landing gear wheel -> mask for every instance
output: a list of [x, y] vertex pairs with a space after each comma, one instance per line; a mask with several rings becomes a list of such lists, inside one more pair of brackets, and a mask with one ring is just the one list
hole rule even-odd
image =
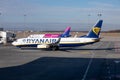
[[60, 47], [56, 46], [51, 49], [54, 51], [59, 50], [59, 48]]

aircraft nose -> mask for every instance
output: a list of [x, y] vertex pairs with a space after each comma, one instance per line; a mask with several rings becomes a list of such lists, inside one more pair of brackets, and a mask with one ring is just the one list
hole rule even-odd
[[15, 47], [16, 43], [17, 42], [12, 42], [12, 46], [13, 44]]

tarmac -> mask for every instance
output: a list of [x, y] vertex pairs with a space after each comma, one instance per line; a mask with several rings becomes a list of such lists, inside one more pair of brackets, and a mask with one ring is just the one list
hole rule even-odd
[[43, 50], [32, 48], [28, 48], [20, 49], [13, 46], [6, 46], [0, 45], [0, 80], [120, 80], [120, 42], [118, 37], [117, 40], [113, 40], [114, 38], [108, 40], [108, 39], [105, 38], [101, 41], [91, 45], [88, 45], [74, 48], [59, 48], [61, 49], [57, 51]]

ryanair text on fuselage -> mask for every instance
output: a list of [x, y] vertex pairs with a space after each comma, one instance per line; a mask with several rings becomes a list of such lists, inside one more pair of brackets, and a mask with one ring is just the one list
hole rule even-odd
[[23, 42], [26, 43], [36, 43], [34, 44], [39, 43], [54, 43], [58, 40], [56, 39], [33, 39], [29, 38], [31, 39], [23, 39]]

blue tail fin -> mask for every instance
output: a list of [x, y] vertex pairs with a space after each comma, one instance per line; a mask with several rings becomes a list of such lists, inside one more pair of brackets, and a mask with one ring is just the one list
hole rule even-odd
[[95, 25], [89, 32], [86, 36], [86, 37], [93, 38], [99, 38], [99, 36], [100, 34], [103, 21], [104, 20], [99, 20]]
[[64, 32], [65, 33], [61, 34], [61, 37], [70, 37], [71, 36], [70, 33], [71, 27], [67, 27]]

